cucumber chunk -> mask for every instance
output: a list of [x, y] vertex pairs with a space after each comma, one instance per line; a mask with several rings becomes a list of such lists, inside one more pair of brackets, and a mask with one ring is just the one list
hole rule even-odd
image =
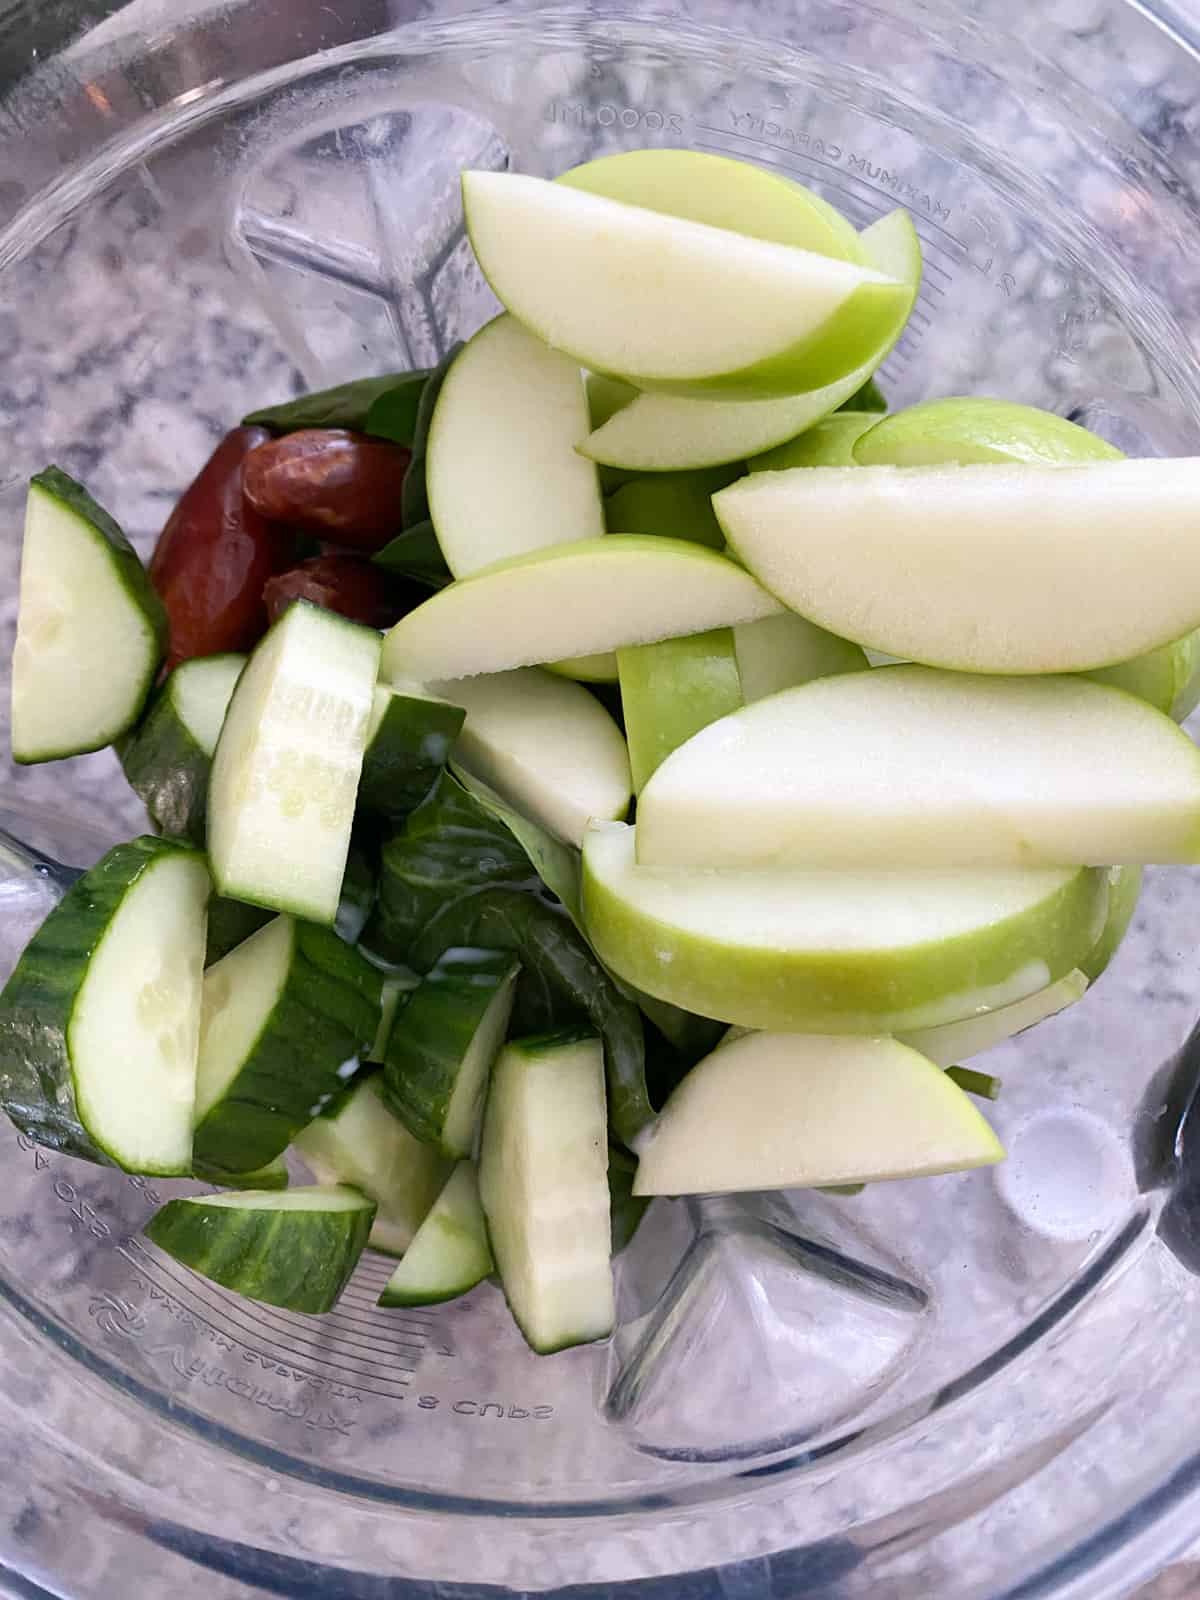
[[296, 1138], [293, 1146], [321, 1181], [351, 1183], [373, 1197], [378, 1208], [369, 1239], [372, 1247], [386, 1254], [404, 1255], [445, 1184], [451, 1166], [436, 1150], [414, 1138], [383, 1101], [378, 1074], [372, 1074], [353, 1086], [330, 1112], [314, 1119]]
[[611, 1257], [611, 1234], [603, 1055], [599, 1039], [585, 1032], [566, 1032], [509, 1043], [495, 1065], [484, 1118], [479, 1170], [480, 1191], [492, 1248], [509, 1306], [524, 1337], [536, 1352], [546, 1354], [606, 1337], [612, 1331], [615, 1315]]
[[406, 694], [378, 684], [374, 692], [358, 794], [359, 806], [380, 816], [401, 820], [425, 798], [446, 761], [467, 715], [461, 707], [442, 700]]
[[249, 1172], [241, 1173], [229, 1173], [209, 1167], [204, 1162], [194, 1162], [192, 1174], [196, 1179], [230, 1189], [249, 1190], [283, 1190], [289, 1186], [289, 1175], [285, 1157], [281, 1154], [265, 1165]]
[[89, 1160], [147, 1174], [186, 1175], [192, 1171], [192, 1134], [206, 913], [210, 884], [202, 855], [187, 846], [147, 837], [116, 847], [73, 885], [26, 947], [0, 999], [0, 1102], [18, 1127], [40, 1143]]
[[387, 1045], [383, 1083], [384, 1098], [414, 1136], [456, 1160], [472, 1154], [488, 1077], [507, 1030], [520, 963], [512, 953], [470, 949], [449, 949], [414, 990]]
[[120, 757], [125, 776], [146, 807], [156, 831], [166, 836], [185, 838], [199, 845], [204, 844], [208, 788], [212, 759], [232, 694], [247, 657], [231, 653], [185, 661], [170, 674], [138, 729], [122, 747]]
[[356, 951], [327, 930], [279, 916], [205, 972], [196, 1087], [195, 1157], [211, 1170], [235, 1174], [254, 1170], [282, 1152], [324, 1101], [343, 1086], [345, 1066], [373, 1041], [379, 1022], [382, 975]]
[[22, 764], [50, 761], [97, 750], [119, 738], [137, 721], [163, 656], [167, 625], [165, 612], [137, 555], [117, 524], [73, 478], [50, 466], [30, 480], [21, 565], [17, 633], [12, 666], [11, 732], [13, 760]]
[[334, 1307], [365, 1246], [375, 1210], [374, 1202], [353, 1188], [335, 1185], [302, 1187], [279, 1191], [254, 1191], [173, 1199], [160, 1209], [145, 1227], [145, 1235], [167, 1254], [211, 1280], [248, 1297], [299, 1312], [322, 1313]]
[[379, 1305], [387, 1307], [420, 1306], [444, 1302], [464, 1295], [492, 1272], [494, 1265], [480, 1199], [476, 1170], [471, 1162], [463, 1161], [455, 1169], [380, 1296]]
[[307, 602], [297, 600], [259, 643], [237, 684], [214, 755], [209, 789], [208, 842], [213, 876], [220, 893], [330, 925], [335, 920], [347, 857], [380, 653], [379, 634]]

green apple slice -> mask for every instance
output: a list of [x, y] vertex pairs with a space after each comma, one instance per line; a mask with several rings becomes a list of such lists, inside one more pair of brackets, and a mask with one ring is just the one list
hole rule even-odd
[[599, 654], [573, 657], [545, 664], [545, 670], [566, 678], [586, 683], [617, 683], [619, 674], [615, 652], [606, 652]]
[[654, 771], [667, 756], [705, 726], [742, 706], [743, 698], [733, 629], [723, 628], [700, 634], [620, 649], [617, 653], [623, 710], [635, 793], [639, 793]]
[[1177, 722], [1183, 722], [1200, 704], [1200, 630], [1195, 630], [1183, 637], [1130, 660], [1108, 667], [1095, 669], [1086, 675], [1093, 680], [1118, 688], [1145, 700]]
[[769, 872], [654, 869], [635, 864], [633, 828], [614, 823], [589, 827], [583, 850], [583, 910], [587, 934], [602, 962], [637, 989], [697, 1014], [757, 1029], [843, 1033], [899, 1032], [948, 1022], [1014, 1002], [1047, 987], [1083, 963], [1105, 927], [1110, 891], [1108, 875], [1101, 869], [939, 870], [780, 868]]
[[1054, 984], [1024, 999], [986, 1013], [936, 1027], [911, 1031], [901, 1035], [901, 1041], [944, 1069], [989, 1050], [1065, 1009], [1082, 998], [1089, 986], [1089, 980], [1081, 970], [1075, 969]]
[[712, 507], [712, 495], [736, 480], [743, 473], [739, 464], [687, 472], [642, 475], [618, 488], [605, 502], [605, 522], [611, 532], [662, 535], [688, 540], [718, 550], [724, 550], [725, 539]]
[[633, 1193], [640, 1195], [674, 1195], [852, 1184], [927, 1176], [982, 1167], [1003, 1160], [1005, 1151], [976, 1106], [944, 1073], [916, 1051], [893, 1039], [755, 1033], [719, 1046], [684, 1078], [641, 1146]]
[[591, 419], [579, 364], [543, 344], [510, 316], [500, 315], [476, 334], [456, 357], [440, 391], [429, 427], [426, 472], [430, 512], [439, 545], [452, 574], [460, 578], [496, 561], [550, 545], [598, 536], [605, 531], [597, 469], [574, 448], [587, 436]]
[[1200, 458], [1099, 461], [1082, 465], [988, 464], [967, 466], [818, 468], [749, 475], [713, 498], [732, 550], [787, 605], [838, 635], [897, 657], [978, 673], [1054, 673], [1109, 666], [1173, 641], [1200, 626], [1200, 541], [1194, 535], [1200, 504]]
[[784, 470], [797, 467], [836, 466], [844, 467], [856, 465], [855, 446], [859, 439], [878, 425], [878, 413], [838, 410], [792, 440], [751, 458], [747, 465], [751, 473]]
[[617, 404], [614, 392], [604, 391], [612, 410], [593, 404], [593, 434], [579, 447], [608, 473], [621, 468], [644, 472], [683, 470], [744, 460], [796, 436], [855, 396], [886, 357], [900, 335], [918, 291], [921, 275], [921, 246], [907, 212], [895, 210], [861, 234], [862, 251], [870, 264], [908, 287], [907, 301], [892, 330], [856, 371], [822, 389], [780, 399], [754, 401], [698, 400], [656, 393], [629, 393]]
[[1091, 984], [1097, 982], [1117, 952], [1131, 924], [1140, 897], [1143, 881], [1143, 873], [1140, 867], [1123, 866], [1109, 869], [1109, 908], [1104, 929], [1095, 947], [1078, 965]]
[[857, 464], [907, 466], [1014, 462], [1063, 464], [1122, 459], [1122, 452], [1098, 436], [1064, 418], [1032, 406], [980, 397], [948, 397], [918, 404], [881, 419], [856, 443], [853, 453]]
[[733, 629], [743, 702], [747, 704], [825, 676], [865, 670], [870, 665], [863, 651], [856, 645], [833, 635], [793, 613], [785, 613], [756, 622], [741, 624]]
[[602, 157], [567, 171], [556, 182], [616, 201], [771, 242], [790, 246], [857, 263], [862, 260], [858, 234], [851, 224], [825, 201], [800, 184], [743, 161], [684, 149], [665, 148], [630, 151]]
[[461, 678], [685, 635], [777, 614], [784, 609], [749, 574], [719, 554], [688, 542], [651, 536], [609, 535], [517, 557], [447, 586], [401, 619], [385, 637], [381, 669], [385, 681]]
[[777, 694], [705, 728], [663, 763], [638, 799], [638, 862], [659, 867], [998, 867], [1200, 862], [1200, 752], [1172, 721], [1137, 698], [1081, 678], [983, 678], [915, 666], [897, 666], [826, 678]]
[[589, 819], [620, 819], [626, 815], [631, 797], [630, 759], [620, 730], [600, 702], [578, 683], [529, 667], [494, 675], [435, 682], [430, 686], [436, 695], [463, 708], [468, 715], [455, 745], [455, 759], [520, 811], [537, 820], [563, 840], [579, 846]]
[[[738, 399], [766, 398], [829, 385], [858, 368], [908, 314], [910, 287], [870, 268], [629, 205], [553, 182], [514, 173], [469, 171], [462, 176], [465, 221], [480, 267], [501, 303], [544, 341], [593, 369], [624, 376], [638, 387]], [[738, 306], [737, 316], [712, 314], [721, 305]]]

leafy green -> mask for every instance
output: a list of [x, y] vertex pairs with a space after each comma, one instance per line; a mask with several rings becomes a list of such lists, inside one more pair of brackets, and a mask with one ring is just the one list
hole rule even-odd
[[577, 902], [577, 864], [570, 850], [515, 813], [475, 779], [471, 790], [447, 770], [400, 831], [383, 848], [379, 900], [364, 942], [374, 953], [425, 972], [449, 949], [462, 946], [511, 951], [519, 956], [523, 965], [522, 1026], [562, 1023], [565, 1014], [585, 1016], [604, 1038], [611, 1123], [618, 1137], [628, 1143], [653, 1115], [646, 1089], [644, 1037], [640, 1012], [597, 960], [556, 888]]
[[425, 462], [430, 424], [442, 386], [461, 345], [455, 344], [429, 376], [422, 390], [414, 424], [412, 444], [412, 457], [404, 482], [401, 501], [402, 525], [408, 531], [429, 518], [430, 512], [425, 471]]
[[389, 570], [435, 589], [443, 587], [453, 580], [443, 556], [431, 521], [425, 519], [402, 532], [370, 558], [373, 562]]
[[345, 428], [371, 433], [405, 445], [412, 445], [421, 396], [431, 372], [426, 369], [355, 380], [255, 411], [243, 417], [243, 424], [264, 426], [279, 434], [310, 428]]

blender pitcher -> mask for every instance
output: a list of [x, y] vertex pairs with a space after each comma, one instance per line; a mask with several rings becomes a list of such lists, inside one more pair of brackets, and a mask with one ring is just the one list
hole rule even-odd
[[[581, 1600], [1068, 1600], [1123, 1596], [1181, 1551], [1200, 1525], [1200, 1180], [1188, 1118], [1200, 1066], [1184, 1043], [1200, 1010], [1200, 881], [1193, 870], [1150, 871], [1135, 926], [1113, 967], [1082, 1003], [995, 1052], [1005, 1089], [993, 1118], [1010, 1158], [994, 1171], [866, 1189], [657, 1203], [618, 1266], [619, 1329], [611, 1341], [540, 1360], [525, 1349], [494, 1286], [437, 1310], [377, 1309], [389, 1262], [368, 1254], [335, 1312], [310, 1318], [235, 1297], [150, 1247], [140, 1230], [172, 1185], [86, 1165], [0, 1129], [0, 1588], [14, 1595], [480, 1600], [549, 1591]], [[1200, 454], [1200, 20], [1164, 0], [683, 0], [679, 5], [437, 3], [402, 0], [104, 0], [24, 5], [0, 5], [0, 671], [6, 705], [25, 481], [50, 460], [83, 479], [148, 554], [170, 507], [225, 428], [255, 406], [366, 373], [431, 364], [497, 309], [464, 238], [457, 177], [464, 166], [550, 175], [601, 153], [665, 144], [735, 156], [812, 185], [861, 228], [898, 204], [912, 213], [926, 256], [920, 303], [881, 377], [894, 405], [937, 394], [992, 393], [1067, 414], [1133, 454]], [[68, 876], [146, 823], [108, 753], [5, 773], [0, 798], [4, 970]]]

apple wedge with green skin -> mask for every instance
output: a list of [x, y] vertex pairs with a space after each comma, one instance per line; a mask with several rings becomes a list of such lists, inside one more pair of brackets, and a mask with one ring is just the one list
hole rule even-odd
[[1005, 1151], [979, 1110], [945, 1073], [915, 1050], [890, 1038], [755, 1033], [720, 1045], [686, 1075], [641, 1143], [634, 1195], [680, 1195], [843, 1185], [928, 1176], [988, 1166], [1004, 1159]]
[[605, 527], [597, 469], [574, 448], [588, 435], [591, 415], [579, 365], [541, 342], [508, 315], [500, 315], [473, 336], [455, 359], [440, 390], [428, 431], [426, 474], [430, 513], [443, 556], [455, 577], [462, 577], [496, 561], [546, 546], [601, 535]]
[[[640, 388], [737, 399], [769, 398], [828, 385], [858, 369], [906, 316], [911, 303], [909, 287], [875, 269], [615, 201], [552, 182], [515, 173], [468, 171], [462, 177], [465, 224], [479, 264], [500, 302], [537, 336], [590, 369], [622, 376]], [[712, 307], [736, 304], [738, 316], [713, 316]]]
[[[892, 656], [973, 673], [1057, 674], [1111, 666], [1175, 640], [1200, 626], [1200, 541], [1193, 536], [1200, 509], [1200, 458], [1099, 461], [1080, 465], [986, 464], [965, 466], [813, 468], [750, 475], [714, 496], [714, 506], [735, 556], [787, 605], [832, 632]], [[1064, 625], [1064, 597], [1069, 597], [1069, 625]]]
[[585, 683], [617, 683], [619, 675], [616, 656], [613, 651], [599, 654], [575, 657], [545, 664], [545, 670], [565, 678]]
[[996, 867], [1200, 862], [1200, 751], [1170, 719], [1135, 697], [1080, 677], [985, 678], [915, 666], [896, 666], [821, 679], [770, 697], [705, 728], [664, 762], [639, 797], [637, 860], [656, 867]]
[[923, 402], [880, 419], [854, 445], [853, 457], [859, 465], [929, 466], [942, 464], [1015, 463], [1065, 464], [1124, 459], [1121, 451], [1096, 435], [1060, 416], [1029, 405], [980, 397], [949, 397]]
[[1082, 970], [1076, 969], [1054, 984], [1025, 999], [983, 1014], [956, 1022], [900, 1034], [900, 1040], [941, 1068], [949, 1067], [989, 1050], [1075, 1004], [1087, 991], [1090, 982]]
[[635, 793], [639, 793], [664, 759], [704, 727], [744, 704], [733, 628], [723, 628], [704, 633], [621, 649], [617, 652], [623, 712]]
[[743, 701], [747, 705], [785, 689], [796, 687], [822, 677], [867, 670], [870, 664], [861, 648], [824, 630], [793, 613], [785, 613], [756, 622], [737, 625], [733, 630]]
[[505, 673], [434, 682], [429, 688], [448, 702], [461, 706], [468, 714], [454, 748], [454, 759], [518, 809], [569, 843], [579, 847], [589, 819], [624, 819], [631, 799], [630, 757], [619, 728], [599, 701], [581, 685], [531, 666]]
[[607, 499], [604, 510], [606, 526], [610, 532], [669, 536], [700, 544], [719, 551], [725, 548], [725, 539], [712, 507], [712, 495], [742, 476], [743, 468], [739, 464], [687, 472], [644, 475], [627, 482]]
[[700, 546], [671, 538], [616, 534], [564, 545], [504, 561], [442, 589], [395, 624], [384, 640], [381, 669], [384, 681], [462, 678], [676, 637], [778, 614], [784, 609], [748, 573], [724, 557]]
[[[593, 403], [593, 432], [579, 449], [601, 465], [602, 478], [621, 469], [644, 472], [688, 470], [744, 460], [793, 438], [854, 397], [882, 363], [901, 334], [917, 295], [921, 277], [921, 246], [907, 212], [894, 211], [863, 231], [860, 237], [864, 255], [871, 265], [906, 285], [907, 293], [894, 327], [856, 370], [826, 387], [781, 399], [753, 401], [697, 400], [656, 393], [630, 393], [618, 405], [616, 389], [605, 389]], [[612, 403], [609, 411], [597, 403], [603, 398]]]
[[[775, 469], [790, 465], [964, 465], [988, 462], [1025, 462], [1050, 464], [1123, 459], [1122, 452], [1099, 437], [1061, 417], [1029, 406], [975, 397], [961, 397], [921, 403], [877, 422], [853, 444], [853, 462], [783, 459], [789, 446], [748, 463], [752, 472], [772, 463]], [[1195, 631], [1144, 654], [1088, 675], [1134, 694], [1181, 722], [1200, 704], [1200, 632]], [[803, 438], [810, 439], [836, 419], [829, 419]]]
[[847, 467], [857, 464], [854, 453], [856, 442], [879, 423], [878, 413], [840, 410], [824, 418], [798, 437], [750, 459], [747, 465], [750, 473], [784, 470], [801, 467]]
[[752, 238], [794, 247], [855, 263], [863, 259], [857, 231], [837, 210], [804, 186], [743, 161], [689, 150], [667, 148], [635, 150], [602, 157], [562, 173], [555, 182], [622, 203], [727, 230]]
[[635, 863], [633, 827], [612, 823], [591, 825], [584, 839], [582, 896], [585, 930], [598, 956], [614, 973], [640, 990], [694, 1013], [757, 1030], [842, 1033], [894, 1033], [951, 1022], [1014, 1002], [1044, 989], [1080, 965], [1099, 939], [1108, 914], [1110, 882], [1101, 869], [960, 870], [796, 869], [721, 871], [647, 868]]

